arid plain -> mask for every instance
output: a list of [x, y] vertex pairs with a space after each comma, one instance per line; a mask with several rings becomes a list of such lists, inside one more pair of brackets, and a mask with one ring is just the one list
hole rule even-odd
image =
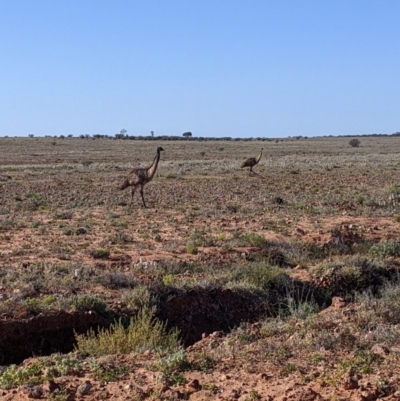
[[[398, 271], [400, 259], [400, 136], [359, 137], [359, 146], [349, 146], [350, 138], [295, 138], [247, 141], [131, 140], [60, 138], [0, 138], [0, 365], [0, 399], [17, 401], [28, 398], [68, 399], [173, 400], [400, 400], [400, 290]], [[165, 350], [145, 343], [132, 350], [96, 352], [96, 345], [88, 350], [83, 334], [91, 327], [107, 327], [113, 321], [127, 322], [145, 310], [152, 310], [153, 322], [165, 322], [165, 330], [178, 329], [181, 346]], [[118, 190], [132, 168], [150, 166], [159, 145], [164, 149], [154, 179], [144, 187], [144, 195], [148, 208], [143, 208], [138, 190], [130, 207], [130, 190]], [[263, 156], [251, 175], [239, 166], [246, 158], [256, 156], [263, 148]]]

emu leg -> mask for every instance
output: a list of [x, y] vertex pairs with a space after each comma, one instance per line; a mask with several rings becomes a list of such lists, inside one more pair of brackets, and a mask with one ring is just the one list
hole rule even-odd
[[252, 171], [252, 166], [250, 169], [250, 174], [249, 175], [253, 174], [258, 175], [258, 173], [256, 173], [253, 169]]
[[132, 187], [131, 196], [131, 200], [130, 207], [132, 206], [133, 200], [134, 195], [136, 188], [135, 186]]
[[148, 208], [147, 207], [145, 203], [143, 192], [143, 187], [142, 189], [141, 187], [140, 192], [142, 199], [144, 208]]

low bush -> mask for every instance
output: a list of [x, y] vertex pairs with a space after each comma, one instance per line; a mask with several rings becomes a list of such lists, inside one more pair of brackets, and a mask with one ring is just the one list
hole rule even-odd
[[121, 321], [114, 324], [108, 329], [102, 329], [96, 334], [94, 330], [90, 330], [87, 334], [75, 335], [76, 341], [76, 350], [80, 354], [94, 356], [117, 354], [125, 354], [133, 352], [142, 352], [146, 350], [151, 350], [159, 352], [177, 351], [181, 346], [177, 330], [167, 331], [166, 324], [154, 317], [154, 311], [150, 309], [144, 308], [135, 317], [131, 318], [128, 327], [124, 327]]

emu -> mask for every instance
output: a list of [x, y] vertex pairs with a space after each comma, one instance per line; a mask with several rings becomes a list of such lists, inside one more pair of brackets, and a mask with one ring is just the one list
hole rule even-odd
[[144, 198], [143, 192], [144, 186], [152, 180], [156, 171], [160, 158], [160, 152], [165, 150], [161, 147], [157, 147], [157, 153], [152, 164], [147, 168], [137, 168], [131, 171], [129, 175], [125, 179], [123, 183], [120, 188], [121, 191], [128, 187], [132, 185], [131, 200], [130, 207], [133, 201], [133, 197], [137, 187], [140, 187], [140, 192], [142, 199], [143, 203], [143, 207], [147, 208]]
[[249, 158], [241, 164], [240, 168], [250, 167], [249, 174], [250, 176], [252, 172], [253, 173], [257, 175], [259, 174], [255, 172], [254, 173], [253, 168], [256, 164], [257, 165], [260, 160], [262, 156], [263, 147], [261, 150], [258, 156], [254, 158]]

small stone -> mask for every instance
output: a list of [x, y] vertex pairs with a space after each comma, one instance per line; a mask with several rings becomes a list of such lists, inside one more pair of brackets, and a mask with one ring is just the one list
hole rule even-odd
[[359, 401], [372, 401], [376, 399], [376, 396], [371, 392], [367, 390], [366, 390], [359, 392]]
[[340, 297], [333, 297], [331, 306], [335, 308], [342, 308], [346, 306], [346, 303], [344, 299]]
[[359, 388], [358, 382], [355, 380], [351, 379], [343, 383], [342, 384], [342, 388], [345, 390], [351, 390]]
[[177, 390], [168, 389], [165, 393], [164, 396], [168, 398], [167, 399], [172, 401], [173, 400], [177, 400], [184, 399], [186, 395]]
[[189, 387], [195, 390], [195, 391], [199, 391], [201, 388], [201, 384], [200, 386], [199, 380], [195, 379], [191, 381], [188, 385], [188, 387]]
[[376, 344], [372, 346], [371, 351], [374, 354], [383, 358], [385, 358], [389, 352], [389, 350], [385, 347], [381, 345], [377, 344]]
[[78, 386], [77, 391], [76, 389], [76, 394], [79, 396], [83, 396], [88, 394], [92, 386], [90, 382], [91, 381], [86, 381], [86, 382]]
[[44, 393], [43, 389], [39, 386], [23, 386], [22, 389], [22, 391], [26, 394], [28, 398], [36, 399], [40, 399], [43, 395]]
[[79, 235], [83, 235], [87, 233], [87, 230], [85, 228], [81, 227], [80, 227], [76, 230], [76, 234]]
[[147, 396], [146, 392], [139, 387], [136, 386], [132, 384], [130, 384], [126, 386], [125, 385], [125, 389], [130, 390], [130, 391], [129, 395], [135, 399], [137, 401], [142, 401], [146, 399], [147, 397]]
[[267, 380], [269, 377], [266, 373], [262, 372], [264, 373], [260, 373], [257, 375], [257, 379], [260, 380]]
[[296, 399], [303, 401], [314, 401], [318, 399], [319, 400], [320, 399], [319, 394], [310, 388], [302, 388], [299, 393], [297, 393], [298, 398]]
[[358, 377], [354, 376], [351, 376], [350, 373], [348, 373], [344, 375], [342, 382], [342, 388], [345, 390], [350, 390], [357, 389], [360, 387], [358, 383]]
[[54, 380], [49, 380], [45, 382], [43, 386], [43, 389], [45, 392], [52, 393], [57, 390], [60, 390], [61, 388], [61, 386], [53, 381]]

